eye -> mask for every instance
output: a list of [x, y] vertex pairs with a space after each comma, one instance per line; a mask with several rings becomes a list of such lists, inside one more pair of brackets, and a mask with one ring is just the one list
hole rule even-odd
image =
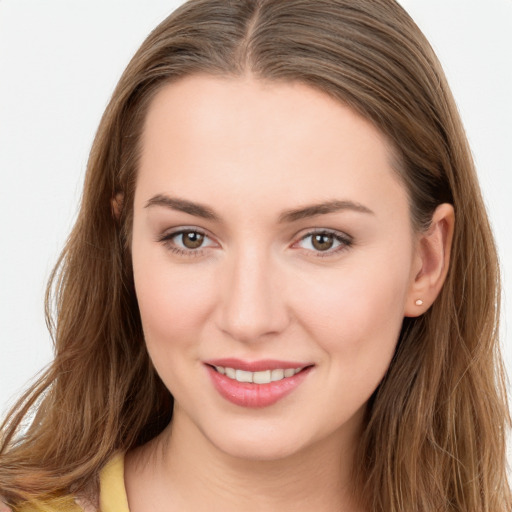
[[201, 233], [194, 231], [184, 231], [174, 236], [174, 241], [181, 245], [185, 248], [190, 249], [195, 249], [199, 248], [203, 244], [206, 237], [203, 233]]
[[190, 228], [188, 229], [180, 229], [180, 230], [165, 234], [157, 240], [165, 245], [164, 246], [173, 252], [181, 255], [192, 256], [192, 255], [196, 256], [201, 254], [203, 249], [207, 247], [214, 246], [215, 244], [205, 233], [197, 229]]
[[337, 232], [323, 230], [311, 232], [302, 237], [295, 245], [303, 249], [315, 252], [319, 256], [328, 256], [339, 252], [351, 246], [352, 244], [352, 239], [347, 235]]

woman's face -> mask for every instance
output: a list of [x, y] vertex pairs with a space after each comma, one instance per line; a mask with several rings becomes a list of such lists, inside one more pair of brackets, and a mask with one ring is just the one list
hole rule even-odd
[[143, 133], [140, 168], [136, 186], [132, 245], [135, 285], [148, 352], [160, 376], [175, 398], [174, 418], [218, 450], [237, 456], [259, 459], [277, 459], [332, 440], [353, 441], [361, 425], [365, 404], [384, 376], [394, 352], [417, 267], [416, 240], [410, 222], [407, 193], [391, 166], [391, 153], [379, 131], [352, 110], [316, 90], [297, 83], [267, 83], [250, 78], [234, 79], [195, 75], [160, 89], [150, 107]]

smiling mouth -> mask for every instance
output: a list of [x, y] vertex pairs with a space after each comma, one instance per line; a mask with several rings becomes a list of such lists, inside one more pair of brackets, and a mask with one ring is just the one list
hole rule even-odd
[[224, 358], [226, 359], [210, 360], [204, 363], [213, 385], [223, 398], [237, 406], [252, 408], [261, 408], [273, 405], [297, 389], [310, 373], [315, 365], [306, 363], [287, 361], [271, 360], [247, 361], [234, 358]]
[[241, 383], [268, 384], [272, 382], [276, 382], [287, 378], [292, 377], [303, 370], [308, 367], [304, 367], [281, 369], [276, 369], [252, 372], [250, 371], [215, 365], [211, 365], [217, 372], [231, 379]]

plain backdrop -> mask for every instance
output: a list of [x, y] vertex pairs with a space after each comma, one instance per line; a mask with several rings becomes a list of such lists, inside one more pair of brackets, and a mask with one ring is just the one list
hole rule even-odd
[[[182, 2], [166, 0], [0, 0], [0, 415], [5, 412], [16, 394], [26, 387], [28, 381], [52, 359], [51, 342], [45, 326], [43, 305], [45, 283], [75, 218], [89, 149], [102, 113], [117, 81], [133, 53], [153, 27]], [[504, 307], [502, 317], [503, 346], [508, 368], [512, 369], [512, 238], [510, 235], [512, 183], [511, 161], [512, 139], [512, 0], [401, 0], [403, 4], [430, 40], [444, 67], [460, 110], [474, 154], [484, 195], [499, 247], [504, 277]]]

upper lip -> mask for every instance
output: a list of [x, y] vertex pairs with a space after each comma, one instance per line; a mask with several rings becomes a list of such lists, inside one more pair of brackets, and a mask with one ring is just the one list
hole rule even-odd
[[253, 361], [247, 361], [235, 358], [222, 358], [220, 359], [212, 359], [203, 362], [206, 364], [212, 366], [220, 366], [226, 368], [231, 368], [254, 372], [279, 369], [303, 368], [307, 366], [312, 366], [312, 363], [308, 363], [293, 361], [288, 361], [268, 359]]

